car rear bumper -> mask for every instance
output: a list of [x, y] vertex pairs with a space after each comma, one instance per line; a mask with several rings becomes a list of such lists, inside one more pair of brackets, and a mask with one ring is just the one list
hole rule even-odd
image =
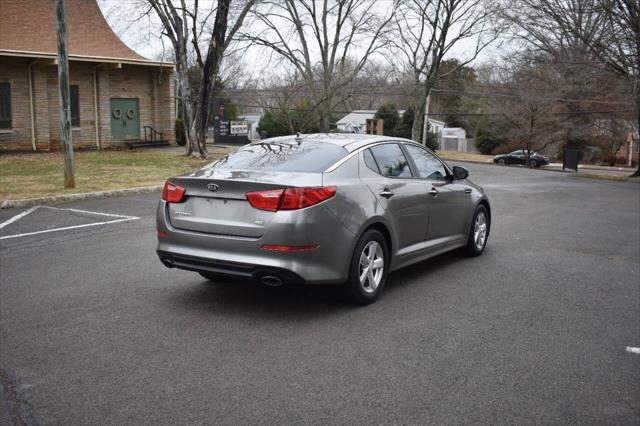
[[281, 268], [242, 263], [221, 261], [166, 252], [158, 250], [157, 253], [162, 263], [169, 268], [176, 268], [209, 274], [226, 278], [260, 281], [266, 277], [275, 277], [284, 284], [295, 285], [306, 284], [305, 280], [298, 275], [288, 270]]
[[[251, 238], [214, 234], [178, 229], [172, 226], [167, 213], [166, 203], [162, 200], [157, 207], [157, 229], [159, 233], [157, 251], [158, 255], [165, 266], [241, 279], [258, 280], [265, 276], [275, 276], [285, 283], [296, 284], [311, 284], [338, 283], [346, 281], [355, 236], [345, 227], [322, 205], [313, 206], [313, 214], [301, 210], [279, 212], [264, 234], [259, 238]], [[280, 251], [261, 248], [264, 244], [317, 245], [317, 249], [297, 251]]]

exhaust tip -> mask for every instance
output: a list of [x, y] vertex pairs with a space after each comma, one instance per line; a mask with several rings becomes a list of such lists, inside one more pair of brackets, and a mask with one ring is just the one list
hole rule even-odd
[[278, 287], [283, 285], [283, 283], [281, 279], [273, 276], [263, 276], [260, 280], [262, 284], [272, 287]]
[[174, 264], [172, 260], [168, 258], [163, 258], [165, 259], [161, 259], [161, 261], [166, 267], [170, 268], [174, 268]]

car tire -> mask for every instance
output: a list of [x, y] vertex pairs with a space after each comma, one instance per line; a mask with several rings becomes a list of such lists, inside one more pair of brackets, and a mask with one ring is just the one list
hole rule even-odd
[[474, 213], [473, 219], [471, 223], [466, 249], [468, 256], [475, 257], [481, 255], [484, 251], [490, 231], [490, 220], [488, 212], [484, 205], [479, 205]]
[[502, 158], [498, 160], [498, 164], [502, 166], [504, 166], [506, 163], [504, 159]]
[[[351, 301], [358, 305], [367, 305], [377, 300], [385, 285], [389, 263], [389, 256], [386, 242], [384, 236], [378, 231], [374, 229], [369, 229], [360, 238], [356, 244], [349, 268], [349, 277], [347, 283], [347, 291]], [[360, 278], [364, 276], [364, 280]]]
[[539, 167], [539, 166], [536, 160], [531, 159], [529, 162], [530, 166], [533, 168]]

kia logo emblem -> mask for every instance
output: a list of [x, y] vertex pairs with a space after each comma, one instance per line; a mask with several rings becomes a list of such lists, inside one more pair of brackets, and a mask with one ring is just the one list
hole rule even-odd
[[219, 185], [218, 185], [214, 183], [211, 183], [207, 185], [207, 189], [210, 191], [215, 192], [219, 191], [220, 188]]

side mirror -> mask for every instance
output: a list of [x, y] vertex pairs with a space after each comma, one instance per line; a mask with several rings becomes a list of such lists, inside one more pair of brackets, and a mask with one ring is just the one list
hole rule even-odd
[[463, 180], [467, 178], [469, 174], [468, 170], [463, 167], [458, 166], [454, 166], [452, 170], [453, 172], [454, 178], [457, 180]]

